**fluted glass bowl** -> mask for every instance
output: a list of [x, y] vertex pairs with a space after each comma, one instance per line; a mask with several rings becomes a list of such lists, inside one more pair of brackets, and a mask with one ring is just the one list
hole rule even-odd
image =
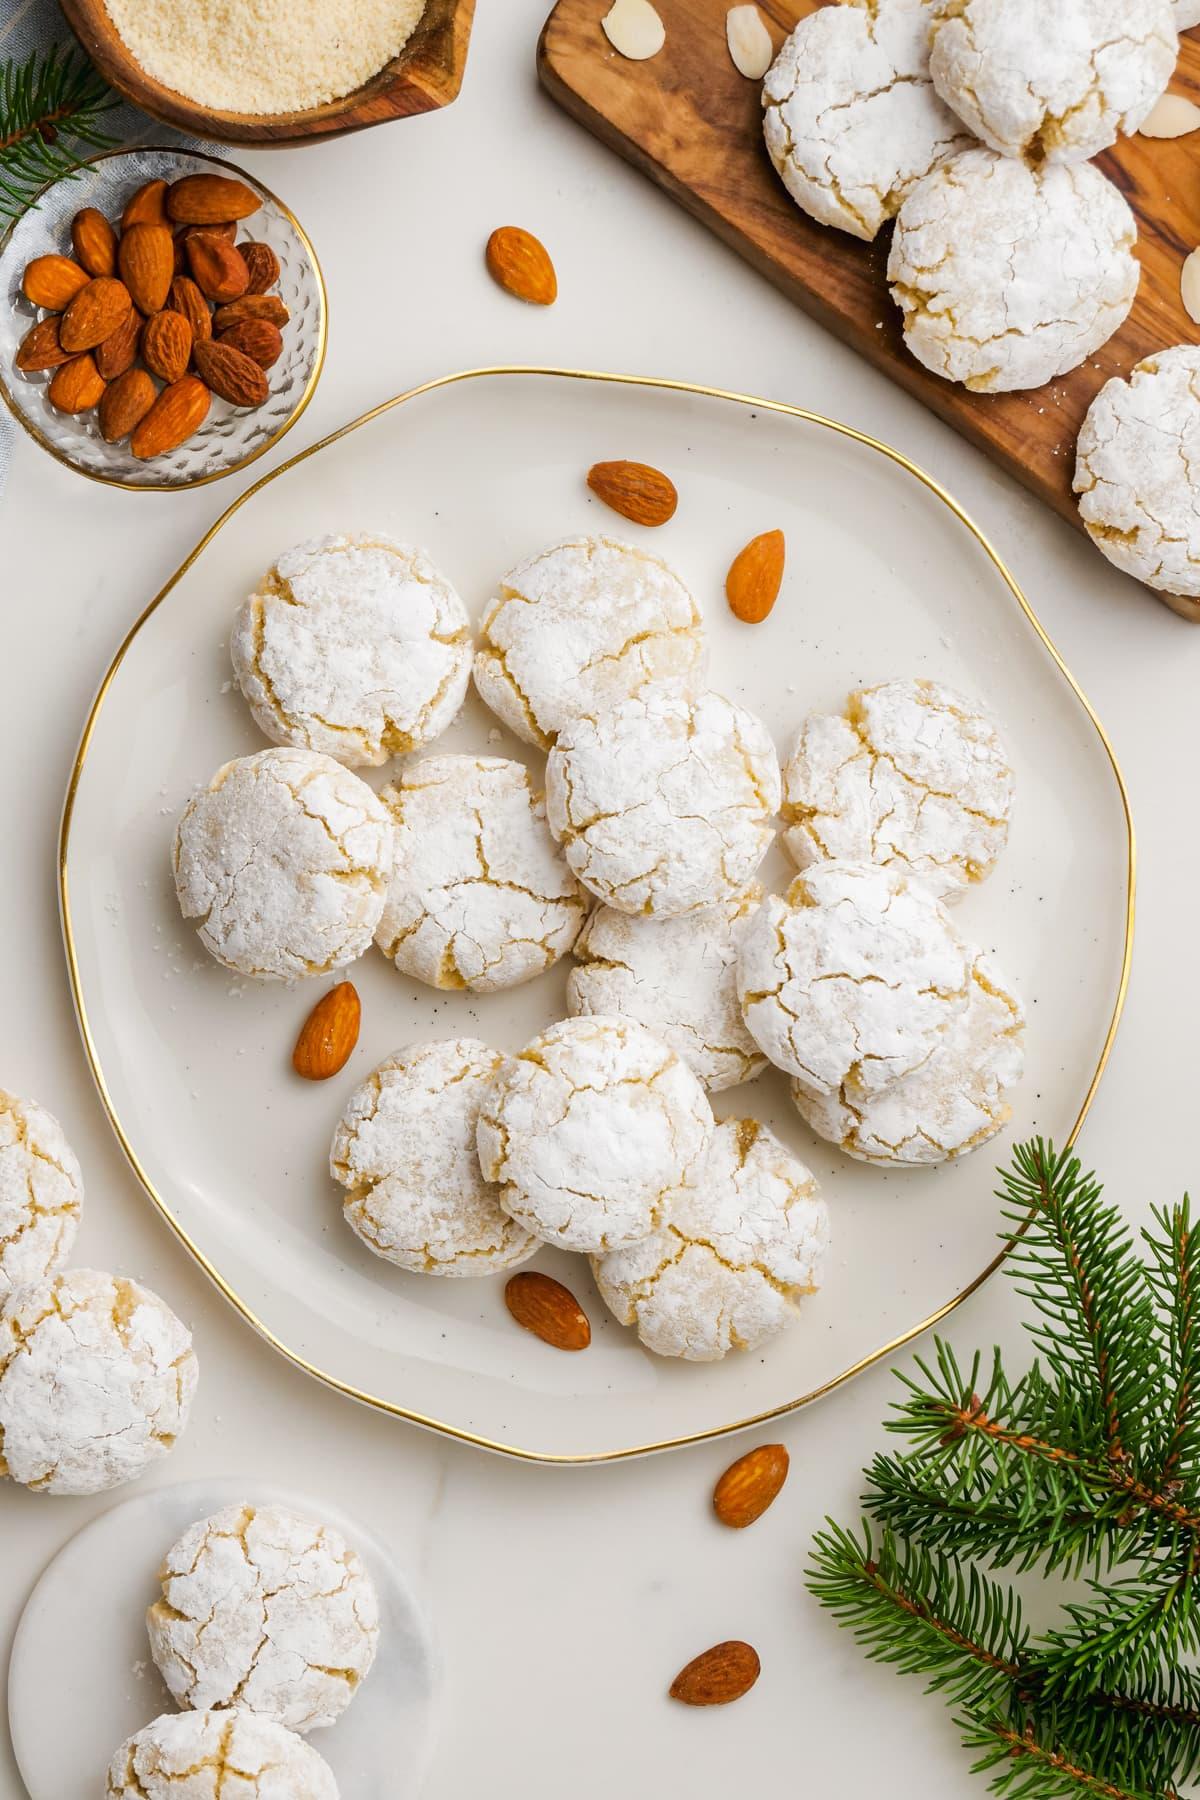
[[[21, 425], [55, 458], [88, 477], [122, 487], [149, 490], [178, 489], [210, 482], [252, 462], [287, 432], [306, 407], [320, 376], [326, 342], [326, 295], [320, 267], [306, 234], [286, 206], [242, 168], [201, 153], [146, 146], [104, 154], [89, 161], [74, 179], [61, 179], [49, 185], [0, 241], [0, 394]], [[22, 274], [33, 257], [52, 252], [71, 255], [70, 222], [77, 210], [91, 205], [116, 222], [131, 192], [148, 180], [215, 171], [238, 178], [261, 196], [262, 208], [239, 228], [239, 234], [269, 244], [279, 259], [281, 273], [276, 289], [291, 314], [282, 331], [284, 352], [268, 373], [270, 392], [260, 408], [238, 410], [214, 395], [206, 423], [174, 451], [143, 463], [133, 456], [127, 442], [109, 445], [100, 434], [95, 412], [73, 417], [56, 411], [46, 395], [54, 371], [23, 373], [15, 368], [16, 349], [40, 314], [22, 295]]]

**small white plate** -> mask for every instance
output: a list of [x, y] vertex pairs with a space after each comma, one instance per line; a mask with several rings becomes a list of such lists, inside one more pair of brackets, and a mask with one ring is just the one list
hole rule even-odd
[[[310, 1734], [309, 1741], [331, 1765], [345, 1800], [415, 1800], [422, 1786], [435, 1734], [437, 1667], [427, 1628], [405, 1578], [385, 1546], [326, 1503], [267, 1485], [222, 1481], [190, 1483], [150, 1490], [113, 1508], [79, 1532], [46, 1568], [26, 1604], [13, 1642], [8, 1688], [10, 1730], [16, 1761], [31, 1800], [95, 1800], [111, 1756], [130, 1735], [175, 1706], [151, 1659], [143, 1614], [160, 1593], [157, 1570], [165, 1553], [188, 1525], [231, 1503], [252, 1499], [258, 1504], [277, 1503], [335, 1526], [360, 1553], [380, 1593], [381, 1629], [377, 1659], [353, 1701], [334, 1726]], [[63, 1717], [64, 1695], [70, 1698], [69, 1721]]]
[[[557, 1461], [608, 1458], [695, 1440], [804, 1403], [910, 1337], [975, 1285], [998, 1253], [995, 1162], [1035, 1128], [1064, 1142], [1085, 1109], [1109, 1049], [1125, 978], [1132, 913], [1132, 837], [1120, 780], [1101, 731], [994, 555], [944, 495], [894, 453], [792, 408], [658, 383], [527, 370], [456, 376], [403, 397], [274, 472], [231, 508], [137, 624], [109, 674], [87, 728], [64, 819], [62, 894], [69, 963], [87, 1050], [113, 1123], [151, 1197], [233, 1303], [297, 1364], [360, 1399], [490, 1448]], [[317, 1089], [294, 1078], [288, 1060], [300, 1024], [328, 981], [288, 988], [241, 983], [207, 959], [177, 911], [168, 865], [174, 823], [189, 794], [225, 760], [263, 746], [231, 677], [226, 638], [235, 606], [280, 549], [321, 532], [375, 527], [426, 544], [478, 616], [501, 573], [523, 556], [573, 531], [607, 531], [647, 543], [679, 567], [706, 611], [713, 684], [762, 714], [782, 748], [807, 710], [839, 706], [851, 686], [901, 675], [935, 676], [985, 702], [999, 720], [1017, 768], [1018, 804], [1010, 846], [994, 877], [963, 900], [957, 916], [1019, 985], [1029, 1007], [1029, 1066], [1010, 1133], [980, 1154], [938, 1171], [892, 1173], [851, 1162], [807, 1133], [776, 1074], [718, 1098], [719, 1113], [761, 1117], [812, 1163], [832, 1206], [835, 1244], [825, 1286], [796, 1325], [762, 1352], [703, 1367], [653, 1358], [605, 1314], [583, 1260], [545, 1251], [538, 1260], [574, 1286], [593, 1317], [593, 1347], [583, 1355], [555, 1354], [509, 1321], [500, 1280], [446, 1280], [402, 1274], [368, 1253], [346, 1228], [327, 1168], [329, 1140], [349, 1093], [384, 1056], [407, 1042], [470, 1032], [512, 1050], [562, 1012], [565, 969], [488, 999], [437, 992], [401, 977], [374, 950], [349, 972], [364, 999], [361, 1044], [342, 1076]], [[583, 478], [593, 461], [625, 455], [659, 465], [677, 480], [681, 505], [670, 526], [640, 533], [590, 497]], [[770, 621], [748, 628], [729, 614], [722, 586], [732, 555], [756, 532], [785, 530], [789, 574]], [[541, 759], [504, 735], [474, 696], [440, 746]], [[763, 876], [781, 884], [788, 869], [775, 851]]]

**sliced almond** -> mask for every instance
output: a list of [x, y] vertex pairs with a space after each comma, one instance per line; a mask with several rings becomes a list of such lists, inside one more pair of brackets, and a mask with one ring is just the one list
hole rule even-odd
[[1147, 138], [1172, 139], [1186, 135], [1200, 128], [1200, 107], [1182, 95], [1167, 93], [1162, 96], [1138, 129], [1138, 134]]
[[718, 1480], [713, 1493], [713, 1509], [721, 1523], [732, 1529], [743, 1529], [757, 1521], [775, 1500], [787, 1479], [790, 1458], [786, 1449], [782, 1444], [765, 1444], [757, 1447], [733, 1463]]
[[658, 54], [664, 46], [666, 35], [662, 20], [650, 0], [616, 0], [601, 22], [605, 35], [620, 54], [630, 60], [647, 60]]
[[579, 1351], [587, 1348], [591, 1340], [590, 1321], [570, 1290], [548, 1275], [532, 1270], [519, 1272], [509, 1280], [505, 1289], [505, 1303], [514, 1321], [552, 1347], [564, 1351]]
[[677, 1675], [669, 1690], [670, 1698], [692, 1706], [723, 1705], [742, 1697], [757, 1681], [761, 1668], [759, 1655], [748, 1643], [734, 1640], [717, 1644], [694, 1659]]
[[1185, 309], [1191, 319], [1200, 324], [1200, 248], [1196, 248], [1188, 257], [1182, 267], [1180, 283], [1182, 301]]
[[742, 4], [729, 8], [726, 20], [727, 43], [731, 59], [738, 72], [750, 81], [761, 81], [766, 74], [773, 60], [774, 52], [771, 38], [757, 6], [752, 4]]

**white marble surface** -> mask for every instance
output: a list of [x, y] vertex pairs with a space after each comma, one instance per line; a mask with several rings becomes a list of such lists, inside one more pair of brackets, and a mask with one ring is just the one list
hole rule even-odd
[[[181, 497], [126, 495], [91, 486], [21, 443], [0, 512], [5, 863], [0, 892], [0, 1082], [42, 1097], [62, 1118], [86, 1168], [90, 1199], [78, 1256], [144, 1277], [193, 1324], [204, 1373], [191, 1429], [153, 1481], [233, 1476], [327, 1493], [405, 1551], [446, 1651], [447, 1722], [427, 1786], [429, 1800], [481, 1791], [531, 1800], [672, 1792], [684, 1774], [695, 1797], [793, 1787], [926, 1800], [970, 1791], [948, 1715], [913, 1683], [868, 1665], [805, 1596], [800, 1576], [811, 1532], [827, 1511], [848, 1520], [894, 1384], [882, 1369], [782, 1427], [794, 1470], [782, 1500], [752, 1532], [734, 1536], [711, 1523], [707, 1497], [729, 1445], [592, 1471], [556, 1472], [495, 1461], [352, 1408], [279, 1362], [229, 1311], [152, 1215], [113, 1141], [85, 1072], [63, 969], [53, 875], [60, 800], [87, 705], [121, 632], [248, 476]], [[444, 113], [311, 149], [245, 158], [301, 212], [329, 276], [332, 340], [316, 401], [275, 461], [382, 398], [427, 376], [475, 364], [531, 360], [668, 375], [773, 395], [833, 413], [898, 445], [945, 482], [999, 544], [1111, 731], [1130, 783], [1142, 850], [1140, 943], [1125, 1026], [1083, 1146], [1136, 1217], [1200, 1179], [1194, 1123], [1195, 899], [1200, 873], [1194, 778], [1200, 635], [1135, 587], [938, 423], [811, 324], [682, 213], [558, 112], [535, 86], [533, 50], [548, 0], [484, 0], [461, 102]], [[45, 1561], [85, 1521], [113, 1502], [52, 1500], [0, 1489], [0, 1674], [23, 1598]], [[763, 1679], [740, 1706], [703, 1715], [667, 1705], [665, 1683], [692, 1652], [730, 1634], [750, 1638], [763, 1654]], [[550, 313], [520, 308], [490, 286], [480, 254], [489, 230], [511, 220], [541, 233], [557, 259], [563, 297]], [[950, 1333], [959, 1345], [1021, 1345], [1018, 1306], [1001, 1280], [957, 1313]], [[0, 1743], [0, 1795], [22, 1794], [5, 1742]]]

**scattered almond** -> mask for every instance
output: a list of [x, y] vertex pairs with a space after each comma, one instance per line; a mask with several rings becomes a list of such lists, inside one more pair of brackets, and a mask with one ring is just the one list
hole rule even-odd
[[204, 383], [193, 375], [186, 375], [161, 391], [153, 405], [134, 431], [130, 446], [134, 456], [141, 460], [147, 460], [175, 449], [202, 424], [209, 410], [210, 394]]
[[207, 341], [212, 335], [212, 315], [203, 294], [192, 279], [185, 275], [176, 275], [171, 284], [166, 303], [167, 308], [182, 315], [189, 323], [194, 341]]
[[248, 293], [231, 303], [220, 306], [213, 316], [213, 329], [219, 333], [240, 320], [249, 318], [264, 319], [280, 328], [288, 322], [290, 315], [288, 308], [278, 296], [272, 294], [254, 295]]
[[661, 18], [649, 0], [614, 0], [614, 4], [600, 23], [611, 44], [622, 56], [632, 60], [648, 60], [660, 52], [665, 42], [666, 34]]
[[63, 348], [73, 353], [91, 350], [126, 323], [132, 310], [130, 296], [124, 282], [111, 277], [96, 277], [79, 291], [62, 317], [60, 325], [60, 341]]
[[241, 220], [259, 210], [261, 203], [258, 195], [243, 183], [233, 178], [204, 173], [182, 177], [170, 185], [165, 199], [168, 217], [179, 223], [210, 224]]
[[688, 1663], [675, 1678], [669, 1690], [670, 1697], [687, 1705], [696, 1706], [721, 1705], [737, 1700], [751, 1689], [759, 1677], [761, 1666], [758, 1654], [748, 1643], [734, 1640], [717, 1644]]
[[136, 222], [122, 234], [118, 247], [118, 268], [135, 305], [143, 315], [148, 316], [160, 310], [164, 305], [174, 273], [174, 245], [169, 231], [165, 226]]
[[250, 276], [247, 294], [265, 294], [278, 280], [281, 272], [279, 260], [274, 250], [264, 242], [245, 241], [237, 246], [246, 265]]
[[132, 306], [124, 322], [97, 346], [94, 352], [97, 368], [106, 381], [111, 381], [119, 377], [131, 367], [136, 359], [143, 322], [141, 316]]
[[56, 254], [49, 254], [34, 259], [26, 268], [23, 279], [23, 293], [33, 305], [57, 312], [64, 311], [91, 278], [86, 270], [73, 260]]
[[119, 442], [131, 433], [155, 403], [156, 389], [150, 376], [145, 370], [131, 367], [108, 386], [99, 403], [98, 421], [101, 434], [108, 443]]
[[786, 541], [782, 531], [774, 530], [755, 537], [739, 553], [729, 569], [726, 580], [726, 595], [730, 609], [739, 620], [748, 623], [761, 623], [771, 612], [779, 595], [785, 567]]
[[196, 369], [201, 378], [219, 397], [236, 406], [251, 407], [261, 405], [266, 398], [269, 390], [264, 368], [224, 339], [197, 343], [193, 348]]
[[117, 239], [116, 234], [107, 218], [93, 206], [81, 210], [75, 216], [71, 227], [72, 242], [76, 260], [93, 276], [111, 276], [115, 272]]
[[167, 383], [177, 380], [186, 372], [193, 348], [192, 328], [185, 316], [176, 311], [164, 310], [151, 317], [146, 323], [141, 335], [141, 355], [148, 369]]
[[591, 1328], [587, 1316], [572, 1293], [555, 1279], [538, 1271], [522, 1271], [510, 1278], [505, 1288], [505, 1304], [515, 1321], [551, 1347], [572, 1352], [584, 1350], [591, 1344]]
[[774, 1501], [787, 1479], [790, 1458], [786, 1449], [782, 1444], [764, 1444], [750, 1451], [727, 1468], [716, 1484], [713, 1495], [714, 1512], [721, 1523], [733, 1529], [743, 1529], [756, 1522]]
[[1172, 139], [1188, 134], [1200, 128], [1200, 107], [1182, 95], [1167, 93], [1162, 96], [1138, 128], [1139, 135], [1149, 138]]
[[164, 226], [168, 223], [165, 204], [167, 185], [165, 179], [154, 179], [143, 184], [137, 189], [126, 204], [120, 221], [122, 231], [126, 231], [134, 224], [146, 223]]
[[1183, 264], [1180, 279], [1181, 295], [1185, 310], [1193, 322], [1200, 323], [1200, 248], [1192, 251]]
[[265, 369], [272, 367], [282, 353], [283, 341], [278, 327], [263, 319], [244, 319], [236, 322], [221, 333], [219, 341], [236, 349]]
[[14, 359], [17, 369], [27, 372], [34, 372], [59, 367], [69, 361], [73, 353], [63, 350], [59, 338], [60, 319], [55, 316], [49, 316], [36, 323], [22, 341]]
[[206, 232], [190, 235], [186, 243], [187, 260], [193, 278], [203, 294], [216, 303], [228, 303], [244, 294], [249, 280], [249, 271], [235, 245]]
[[531, 304], [546, 306], [553, 304], [558, 294], [557, 275], [552, 261], [541, 241], [521, 227], [505, 226], [494, 230], [487, 243], [485, 257], [487, 268], [497, 284], [514, 297]]
[[47, 389], [49, 400], [58, 410], [72, 415], [81, 413], [99, 404], [105, 392], [106, 384], [90, 354], [83, 354], [74, 357], [57, 370]]
[[292, 1065], [299, 1076], [309, 1081], [323, 1081], [339, 1073], [346, 1064], [358, 1041], [361, 1018], [361, 1003], [353, 983], [343, 982], [327, 992], [311, 1011], [300, 1032], [293, 1052]]
[[730, 7], [726, 19], [726, 31], [729, 53], [735, 67], [742, 76], [753, 81], [762, 81], [775, 57], [771, 38], [757, 6], [752, 4], [742, 4]]
[[649, 465], [627, 461], [612, 461], [594, 464], [587, 477], [588, 487], [612, 509], [633, 522], [645, 526], [661, 526], [672, 518], [677, 508], [678, 496], [675, 486], [664, 473]]

